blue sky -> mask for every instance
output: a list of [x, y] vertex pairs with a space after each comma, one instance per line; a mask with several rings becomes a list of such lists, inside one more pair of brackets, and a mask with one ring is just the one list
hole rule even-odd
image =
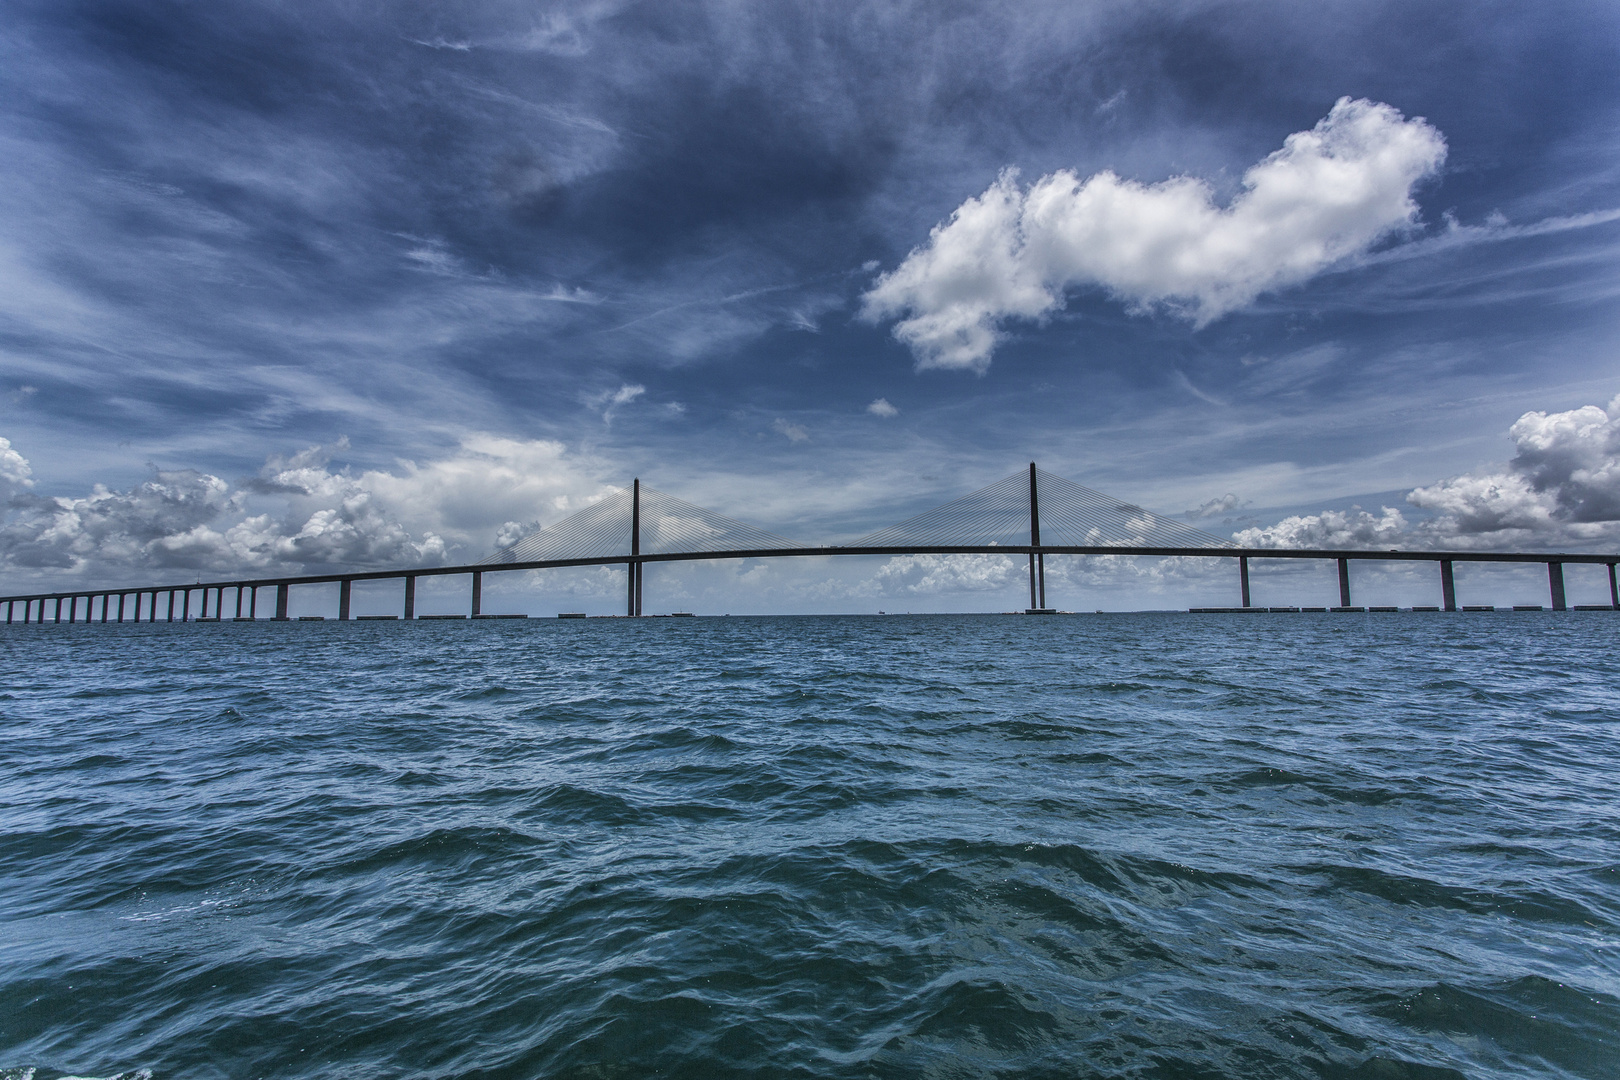
[[[197, 3], [0, 3], [0, 479], [10, 500], [0, 546], [8, 588], [469, 560], [640, 475], [661, 489], [809, 543], [857, 535], [1004, 476], [1032, 459], [1054, 473], [1249, 542], [1613, 549], [1620, 540], [1620, 61], [1620, 9], [1604, 4], [1205, 4]], [[776, 609], [1011, 606], [998, 574], [873, 564], [834, 573], [782, 571]], [[1175, 573], [1094, 572], [1084, 588], [1182, 601]], [[760, 568], [716, 568], [686, 599], [745, 608]], [[583, 579], [571, 595], [609, 605], [612, 586]]]

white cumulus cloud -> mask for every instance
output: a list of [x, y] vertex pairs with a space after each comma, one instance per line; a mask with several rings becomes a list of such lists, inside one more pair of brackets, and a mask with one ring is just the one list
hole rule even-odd
[[912, 349], [918, 367], [986, 371], [1004, 319], [1040, 319], [1060, 307], [1069, 288], [1098, 286], [1140, 311], [1166, 307], [1201, 325], [1248, 304], [1262, 293], [1295, 285], [1416, 221], [1415, 185], [1438, 168], [1447, 154], [1444, 137], [1421, 118], [1407, 119], [1390, 105], [1342, 97], [1314, 128], [1287, 136], [1283, 146], [1244, 173], [1241, 192], [1223, 208], [1208, 183], [1194, 177], [1175, 177], [1150, 186], [1103, 171], [1085, 179], [1066, 169], [1043, 177], [1024, 191], [1015, 169], [1008, 169], [981, 195], [967, 200], [893, 271], [882, 276], [865, 295], [863, 315], [872, 322], [900, 316], [893, 334]]
[[1291, 516], [1271, 526], [1241, 530], [1232, 536], [1241, 545], [1253, 547], [1386, 548], [1399, 546], [1451, 550], [1490, 549], [1577, 549], [1620, 542], [1620, 399], [1618, 395], [1606, 408], [1590, 405], [1562, 412], [1531, 411], [1522, 415], [1508, 430], [1516, 452], [1506, 465], [1450, 478], [1409, 491], [1406, 502], [1433, 515], [1430, 519], [1410, 524], [1398, 509], [1383, 506], [1378, 516], [1360, 509]]
[[30, 463], [23, 455], [14, 449], [8, 439], [0, 437], [0, 496], [33, 487]]
[[889, 418], [898, 415], [899, 410], [885, 399], [880, 397], [869, 404], [866, 408], [867, 412], [878, 417]]
[[[13, 495], [0, 532], [0, 567], [33, 575], [125, 578], [132, 572], [169, 568], [224, 574], [321, 568], [429, 565], [459, 559], [472, 561], [546, 523], [588, 505], [606, 491], [590, 469], [551, 440], [518, 440], [478, 434], [444, 457], [423, 463], [399, 462], [392, 470], [333, 468], [330, 457], [349, 448], [346, 441], [268, 459], [259, 475], [236, 486], [219, 477], [193, 470], [156, 471], [149, 480], [122, 492], [98, 484], [88, 495], [47, 497], [28, 492]], [[26, 461], [20, 469], [0, 451], [0, 482], [13, 473], [27, 482]]]
[[1620, 399], [1618, 395], [1606, 408], [1590, 405], [1563, 412], [1528, 411], [1508, 431], [1517, 452], [1506, 468], [1451, 478], [1410, 492], [1408, 502], [1438, 514], [1430, 528], [1462, 547], [1557, 543], [1578, 545], [1620, 538]]
[[1399, 509], [1384, 506], [1378, 516], [1356, 507], [1348, 511], [1325, 511], [1319, 514], [1290, 516], [1269, 527], [1244, 529], [1233, 534], [1234, 541], [1244, 548], [1309, 548], [1324, 549], [1387, 548], [1401, 545], [1407, 541], [1408, 524]]

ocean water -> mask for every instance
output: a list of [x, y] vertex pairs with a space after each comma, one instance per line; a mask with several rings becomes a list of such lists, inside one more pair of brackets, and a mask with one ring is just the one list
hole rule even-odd
[[1620, 1076], [1620, 615], [1576, 614], [742, 618], [433, 623], [11, 626], [0, 640], [0, 1077], [780, 1077], [1446, 1078]]

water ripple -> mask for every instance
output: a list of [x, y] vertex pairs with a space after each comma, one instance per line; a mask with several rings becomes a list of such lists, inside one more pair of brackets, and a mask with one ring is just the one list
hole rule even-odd
[[1620, 737], [1607, 621], [1422, 617], [1240, 621], [1150, 616], [1050, 618], [932, 617], [286, 625], [13, 626], [0, 637], [0, 1080], [245, 1076], [692, 1077], [1208, 1077], [1361, 1080], [1611, 1076], [1620, 1052], [1620, 820]]

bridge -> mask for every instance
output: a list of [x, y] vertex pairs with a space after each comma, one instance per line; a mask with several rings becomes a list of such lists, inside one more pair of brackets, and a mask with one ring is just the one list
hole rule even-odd
[[[259, 590], [274, 590], [274, 621], [287, 621], [292, 586], [338, 583], [337, 620], [350, 620], [353, 584], [361, 581], [397, 580], [402, 583], [402, 613], [361, 619], [500, 618], [481, 611], [484, 574], [570, 567], [625, 566], [627, 616], [641, 616], [643, 567], [650, 563], [821, 556], [1009, 555], [1028, 558], [1029, 614], [1055, 614], [1046, 599], [1046, 556], [1216, 557], [1236, 561], [1239, 606], [1191, 609], [1196, 612], [1256, 612], [1286, 610], [1251, 605], [1250, 559], [1326, 560], [1338, 563], [1338, 604], [1305, 610], [1348, 612], [1369, 610], [1352, 605], [1351, 562], [1430, 562], [1438, 565], [1444, 607], [1413, 609], [1458, 611], [1453, 566], [1457, 563], [1545, 563], [1552, 610], [1565, 611], [1564, 564], [1597, 564], [1607, 566], [1611, 604], [1579, 606], [1620, 610], [1616, 554], [1521, 552], [1247, 548], [1048, 473], [1031, 463], [1029, 468], [941, 506], [842, 545], [804, 545], [642, 485], [640, 481], [526, 537], [480, 562], [460, 565], [362, 571], [0, 596], [7, 624], [59, 622], [78, 623], [81, 599], [85, 622], [96, 621], [95, 606], [100, 600], [99, 622], [148, 621], [170, 620], [191, 621], [192, 594], [200, 593], [199, 621], [225, 621], [226, 593], [234, 593], [234, 621], [257, 621]], [[470, 576], [470, 610], [467, 616], [417, 616], [415, 609], [416, 582], [421, 577]]]

